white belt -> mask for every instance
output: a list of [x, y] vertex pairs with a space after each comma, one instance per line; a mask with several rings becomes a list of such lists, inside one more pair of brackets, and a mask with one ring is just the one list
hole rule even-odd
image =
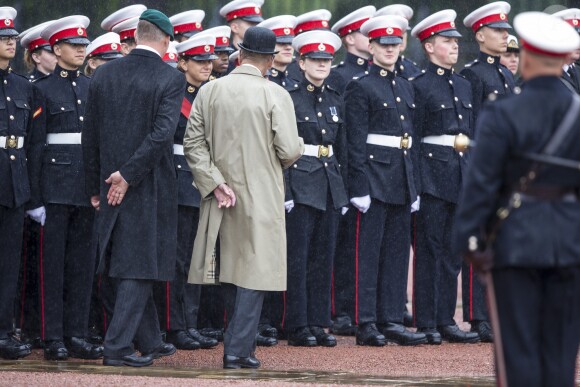
[[381, 146], [390, 147], [401, 149], [410, 149], [412, 146], [412, 138], [407, 136], [403, 137], [399, 136], [395, 136], [374, 134], [368, 134], [367, 139], [367, 144], [377, 145]]
[[81, 133], [47, 133], [46, 143], [49, 144], [74, 145], [78, 145], [81, 144]]
[[464, 151], [467, 147], [470, 141], [468, 137], [462, 134], [457, 135], [448, 135], [428, 136], [424, 137], [421, 142], [434, 145], [448, 146], [453, 148], [459, 151]]
[[184, 155], [184, 149], [183, 145], [174, 144], [173, 147], [173, 151], [174, 155]]
[[311, 156], [319, 158], [322, 157], [332, 157], [334, 153], [333, 154], [333, 149], [332, 145], [325, 146], [319, 145], [314, 145], [306, 144], [304, 145], [305, 149], [303, 155], [307, 156]]
[[8, 149], [10, 148], [15, 149], [19, 149], [23, 147], [24, 141], [24, 137], [10, 136], [8, 137], [4, 136], [0, 136], [0, 149]]

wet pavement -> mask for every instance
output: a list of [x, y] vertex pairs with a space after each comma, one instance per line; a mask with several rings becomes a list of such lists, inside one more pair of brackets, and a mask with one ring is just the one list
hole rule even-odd
[[251, 381], [298, 384], [306, 383], [310, 384], [361, 385], [412, 386], [470, 386], [474, 387], [485, 386], [495, 386], [494, 379], [490, 377], [394, 377], [375, 375], [363, 375], [350, 372], [297, 371], [261, 370], [234, 370], [155, 367], [136, 368], [126, 367], [107, 367], [91, 362], [52, 362], [24, 360], [20, 361], [0, 361], [0, 372], [13, 372], [28, 373], [32, 372], [74, 374], [105, 375], [111, 375], [131, 377], [135, 376], [159, 378], [172, 378], [214, 380], [218, 385], [220, 381], [237, 381], [244, 382]]

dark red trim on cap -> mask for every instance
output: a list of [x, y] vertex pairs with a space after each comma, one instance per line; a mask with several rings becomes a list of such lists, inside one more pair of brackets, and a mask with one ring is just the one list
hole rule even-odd
[[476, 32], [482, 27], [492, 23], [501, 22], [508, 22], [508, 18], [507, 14], [503, 13], [501, 13], [497, 14], [489, 15], [473, 23], [472, 27], [471, 27], [474, 32]]
[[294, 36], [295, 34], [295, 33], [294, 29], [290, 27], [285, 27], [287, 28], [279, 28], [271, 30], [275, 33], [275, 34], [277, 37], [284, 36]]
[[60, 40], [72, 38], [87, 37], [86, 29], [82, 27], [78, 27], [76, 28], [71, 28], [59, 31], [53, 34], [49, 39], [50, 44], [53, 45], [60, 41]]
[[135, 38], [135, 34], [136, 28], [132, 28], [134, 29], [130, 29], [122, 31], [119, 33], [120, 37], [120, 41], [122, 42], [125, 40], [129, 39], [133, 39]]
[[242, 17], [249, 16], [262, 16], [261, 8], [259, 7], [245, 7], [247, 8], [242, 8], [234, 10], [226, 14], [226, 20], [228, 21]]
[[456, 29], [455, 23], [453, 22], [445, 22], [435, 25], [434, 25], [420, 32], [419, 32], [418, 36], [421, 41], [422, 41], [436, 34], [441, 31], [448, 30]]
[[556, 57], [560, 58], [565, 57], [572, 52], [558, 53], [552, 52], [541, 49], [530, 44], [524, 40], [520, 38], [521, 46], [521, 47], [526, 49], [527, 50], [537, 54], [544, 55], [552, 57]]
[[311, 52], [325, 52], [334, 55], [335, 51], [334, 47], [331, 45], [323, 43], [312, 43], [310, 44], [306, 44], [302, 46], [299, 50], [300, 54], [304, 55]]
[[31, 52], [35, 50], [40, 47], [47, 46], [51, 45], [50, 44], [49, 42], [41, 38], [37, 38], [39, 39], [32, 40], [28, 45], [28, 50]]
[[167, 52], [163, 57], [163, 61], [166, 62], [177, 62], [178, 60], [178, 55], [173, 52]]
[[14, 21], [11, 19], [4, 19], [4, 20], [0, 22], [0, 29], [3, 29], [14, 28]]
[[89, 54], [88, 55], [89, 57], [92, 56], [100, 54], [100, 53], [109, 52], [115, 51], [120, 52], [121, 50], [120, 44], [116, 43], [107, 43], [109, 44], [105, 44], [98, 47]]
[[199, 46], [191, 48], [183, 52], [178, 53], [181, 55], [197, 55], [210, 54], [214, 53], [214, 50], [215, 46], [213, 45], [202, 45], [204, 46]]
[[389, 27], [385, 28], [383, 27], [370, 31], [368, 34], [369, 39], [375, 39], [381, 37], [390, 36], [401, 37], [403, 36], [403, 32], [402, 30], [398, 28]]
[[174, 33], [176, 34], [180, 34], [193, 31], [202, 31], [203, 29], [201, 23], [197, 22], [195, 23], [190, 23], [178, 25], [174, 26]]
[[230, 41], [229, 37], [223, 36], [216, 38], [216, 42], [215, 46], [218, 47], [230, 46]]
[[364, 18], [359, 20], [345, 26], [339, 29], [338, 33], [340, 37], [343, 37], [355, 31], [359, 30], [362, 25], [365, 22], [371, 18]]
[[299, 33], [317, 29], [329, 29], [329, 25], [327, 20], [315, 20], [311, 21], [308, 21], [300, 24], [295, 27], [295, 31]]

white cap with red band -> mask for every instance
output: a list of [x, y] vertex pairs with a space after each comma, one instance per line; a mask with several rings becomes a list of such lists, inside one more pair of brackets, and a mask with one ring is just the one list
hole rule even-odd
[[174, 34], [178, 34], [187, 35], [198, 32], [203, 30], [202, 23], [205, 17], [205, 12], [202, 10], [190, 10], [172, 16], [169, 19], [173, 26], [174, 30]]
[[292, 15], [282, 15], [274, 17], [265, 20], [256, 26], [266, 28], [271, 30], [276, 34], [276, 43], [287, 44], [291, 44], [295, 36], [295, 29], [297, 18]]
[[139, 20], [139, 16], [135, 16], [118, 24], [113, 27], [113, 32], [118, 33], [120, 37], [120, 41], [123, 42], [128, 39], [134, 39], [134, 37]]
[[17, 12], [14, 8], [10, 7], [0, 7], [0, 36], [14, 36], [19, 34], [14, 28], [14, 19], [16, 18]]
[[294, 49], [303, 56], [311, 58], [318, 58], [329, 59], [333, 58], [335, 53], [342, 47], [341, 39], [337, 35], [330, 31], [322, 30], [318, 30], [314, 31], [309, 31], [296, 36], [292, 44]]
[[230, 42], [231, 28], [228, 26], [219, 26], [204, 30], [201, 34], [210, 34], [214, 36], [216, 41], [215, 42], [215, 52], [221, 52], [226, 51], [231, 52], [236, 51], [230, 46]]
[[236, 19], [240, 19], [255, 23], [263, 22], [261, 7], [265, 0], [234, 0], [222, 7], [219, 12], [222, 17], [226, 18], [227, 22]]
[[113, 28], [120, 23], [125, 21], [131, 18], [140, 16], [147, 8], [145, 5], [139, 4], [135, 4], [123, 8], [113, 13], [103, 20], [101, 24], [101, 28], [107, 31], [114, 31]]
[[90, 19], [85, 16], [79, 15], [73, 15], [56, 20], [47, 26], [41, 33], [42, 38], [49, 41], [52, 46], [60, 42], [64, 41], [71, 44], [77, 44], [86, 45], [90, 44], [90, 40], [87, 37], [86, 29], [90, 23]]
[[341, 38], [353, 32], [359, 31], [362, 24], [371, 18], [375, 14], [376, 10], [375, 6], [365, 6], [347, 15], [334, 24], [331, 29], [335, 33], [337, 33]]
[[106, 59], [111, 59], [120, 57], [121, 48], [119, 34], [112, 32], [108, 32], [93, 40], [87, 47], [86, 52], [86, 57], [89, 58], [96, 56], [102, 56]]
[[331, 12], [325, 9], [320, 9], [297, 16], [296, 23], [295, 32], [297, 35], [307, 31], [316, 30], [330, 30], [329, 22], [332, 16]]
[[421, 40], [422, 41], [432, 36], [437, 35], [448, 37], [461, 37], [461, 34], [456, 29], [455, 18], [456, 20], [457, 15], [455, 11], [450, 9], [446, 9], [435, 13], [429, 16], [417, 24], [411, 31], [411, 35]]
[[408, 22], [406, 18], [396, 15], [387, 15], [383, 16], [378, 16], [370, 19], [361, 26], [361, 32], [372, 41], [375, 40], [381, 44], [400, 44], [403, 40], [402, 38], [404, 33], [408, 27]]
[[511, 9], [510, 4], [504, 1], [498, 1], [483, 6], [475, 10], [465, 17], [463, 21], [465, 26], [472, 29], [475, 33], [484, 26], [492, 28], [496, 28], [511, 29], [511, 26], [508, 22], [508, 15]]
[[560, 18], [540, 12], [526, 12], [517, 15], [514, 20], [514, 26], [516, 31], [520, 37], [521, 48], [541, 55], [556, 57], [565, 57], [580, 47], [580, 36], [572, 26]]
[[580, 9], [578, 8], [572, 8], [564, 10], [554, 13], [553, 16], [558, 17], [566, 21], [567, 22], [580, 33]]
[[407, 5], [401, 4], [392, 4], [379, 9], [374, 16], [376, 17], [378, 16], [395, 15], [403, 17], [409, 21], [413, 16], [414, 13], [412, 8]]
[[169, 63], [175, 63], [175, 65], [178, 61], [178, 54], [176, 48], [176, 47], [178, 43], [174, 41], [170, 41], [169, 44], [168, 48], [163, 58], [162, 58], [164, 62]]
[[39, 48], [45, 47], [50, 48], [50, 44], [47, 40], [43, 39], [40, 35], [43, 30], [50, 24], [54, 22], [54, 19], [40, 24], [30, 28], [21, 33], [20, 34], [20, 43], [22, 47], [27, 49], [31, 52]]
[[215, 35], [208, 33], [200, 33], [183, 42], [177, 44], [176, 49], [179, 55], [184, 55], [193, 57], [194, 60], [210, 60], [216, 58], [214, 54], [215, 44]]

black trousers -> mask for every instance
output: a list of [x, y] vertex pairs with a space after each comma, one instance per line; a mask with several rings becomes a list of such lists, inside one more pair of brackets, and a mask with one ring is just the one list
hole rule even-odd
[[155, 283], [154, 287], [155, 299], [159, 315], [160, 326], [163, 330], [170, 331], [183, 330], [187, 328], [197, 328], [197, 323], [201, 292], [201, 285], [188, 284], [187, 282], [194, 242], [197, 231], [199, 216], [199, 208], [178, 206], [178, 225], [176, 270], [175, 277], [173, 281]]
[[332, 312], [335, 317], [350, 317], [351, 321], [355, 321], [355, 306], [356, 282], [353, 275], [356, 269], [355, 250], [355, 238], [353, 238], [358, 210], [353, 206], [349, 204], [349, 209], [345, 215], [341, 217], [339, 224], [337, 247], [334, 261], [332, 294], [333, 306]]
[[487, 321], [489, 320], [486, 301], [486, 290], [483, 281], [481, 281], [472, 265], [463, 262], [462, 267], [462, 291], [463, 317], [464, 321]]
[[47, 204], [46, 209], [46, 222], [44, 228], [40, 261], [40, 270], [41, 286], [40, 290], [42, 325], [41, 337], [45, 340], [59, 340], [65, 337], [86, 337], [87, 333], [91, 294], [95, 271], [96, 252], [91, 248], [91, 243], [94, 215], [94, 210], [90, 207], [83, 207], [55, 204]]
[[241, 357], [246, 357], [253, 356], [256, 348], [256, 335], [265, 293], [268, 292], [239, 287], [235, 285], [223, 282], [221, 286], [223, 291], [228, 320], [227, 328], [224, 337], [224, 354]]
[[39, 292], [40, 285], [39, 278], [39, 263], [40, 243], [41, 225], [30, 218], [26, 218], [24, 222], [24, 233], [21, 259], [21, 265], [18, 288], [16, 315], [16, 324], [21, 330], [24, 335], [30, 338], [40, 337], [40, 315]]
[[8, 337], [13, 331], [13, 325], [14, 309], [17, 290], [18, 275], [20, 267], [24, 217], [24, 207], [11, 208], [0, 206], [0, 273], [2, 273], [2, 279], [0, 282], [0, 339]]
[[202, 286], [201, 288], [200, 307], [198, 313], [198, 328], [201, 329], [205, 328], [220, 329], [224, 329], [226, 316], [225, 303], [223, 295], [223, 291], [221, 286]]
[[286, 312], [284, 322], [284, 328], [289, 330], [307, 326], [317, 326], [328, 327], [331, 323], [331, 290], [333, 259], [336, 247], [336, 238], [340, 213], [329, 204], [325, 212], [306, 205], [297, 204], [286, 217], [287, 245], [287, 264], [288, 270], [286, 298]]
[[507, 371], [507, 381], [509, 386], [554, 386], [571, 387], [575, 385], [575, 369], [580, 340], [580, 331], [578, 324], [580, 320], [580, 266], [543, 269], [521, 268], [512, 268], [494, 269], [492, 273], [503, 345], [503, 350]]
[[355, 276], [356, 284], [355, 307], [357, 324], [372, 323], [385, 323], [389, 322], [402, 323], [404, 310], [406, 302], [406, 293], [410, 247], [410, 236], [408, 231], [410, 227], [410, 205], [391, 205], [372, 199], [370, 209], [364, 214], [357, 211], [355, 227], [355, 257], [356, 265]]
[[285, 299], [285, 292], [277, 292], [273, 291], [271, 292], [267, 292], [264, 298], [260, 320], [260, 324], [268, 324], [278, 329], [282, 329], [282, 322], [284, 317]]
[[450, 325], [455, 324], [454, 318], [457, 296], [457, 280], [461, 267], [460, 257], [453, 255], [450, 250], [453, 225], [456, 205], [424, 193], [421, 197], [421, 207], [416, 216], [416, 232], [414, 270], [413, 312], [416, 326], [422, 328], [435, 327], [439, 325]]
[[120, 357], [134, 353], [133, 340], [137, 343], [138, 348], [141, 353], [150, 353], [162, 344], [156, 308], [153, 299], [152, 287], [154, 281], [150, 280], [122, 279], [113, 279], [116, 283], [116, 297], [113, 317], [106, 333], [104, 345], [104, 355], [110, 357]]

